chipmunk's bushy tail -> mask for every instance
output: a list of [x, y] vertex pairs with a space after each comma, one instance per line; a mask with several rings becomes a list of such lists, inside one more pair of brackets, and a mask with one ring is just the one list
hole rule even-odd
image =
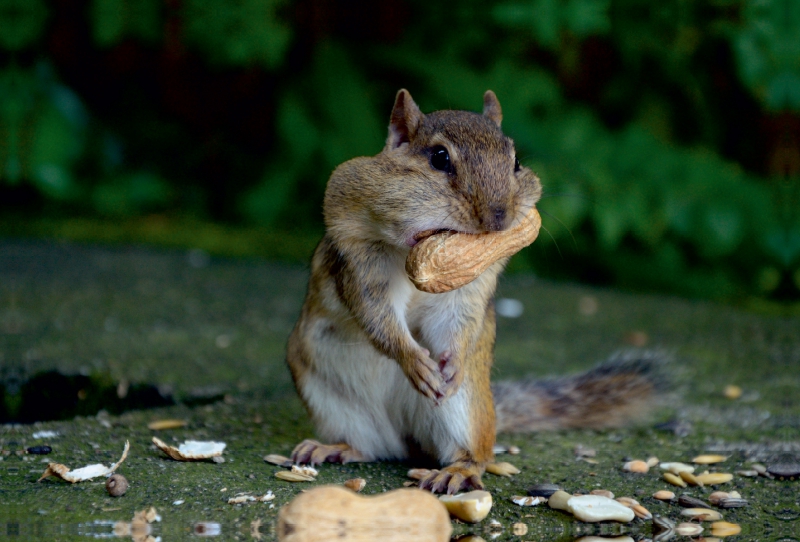
[[662, 393], [668, 386], [662, 367], [668, 358], [664, 353], [653, 351], [620, 352], [588, 372], [569, 377], [542, 380], [512, 381], [497, 382], [492, 386], [495, 402], [498, 432], [524, 432], [568, 428], [602, 428], [619, 427], [644, 416], [657, 404]]

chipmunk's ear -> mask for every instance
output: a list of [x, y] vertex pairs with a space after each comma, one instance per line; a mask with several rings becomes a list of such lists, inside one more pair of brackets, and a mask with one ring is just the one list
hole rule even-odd
[[494, 92], [490, 90], [487, 90], [484, 95], [483, 100], [484, 105], [483, 110], [483, 115], [487, 116], [491, 120], [499, 127], [501, 126], [502, 118], [502, 110], [498, 99]]
[[391, 149], [398, 148], [401, 144], [409, 142], [413, 138], [422, 119], [423, 115], [407, 90], [401, 89], [397, 94], [394, 106], [390, 117], [389, 134], [387, 141], [387, 147]]

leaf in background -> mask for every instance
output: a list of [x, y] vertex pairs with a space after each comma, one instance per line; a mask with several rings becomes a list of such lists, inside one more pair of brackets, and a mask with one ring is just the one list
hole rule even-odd
[[273, 225], [277, 219], [279, 214], [289, 202], [300, 172], [301, 163], [296, 161], [288, 163], [278, 163], [267, 168], [259, 184], [242, 196], [239, 201], [239, 206], [243, 215], [253, 222], [264, 225]]
[[611, 25], [608, 13], [610, 6], [610, 0], [568, 0], [564, 8], [563, 17], [568, 28], [577, 36], [583, 38], [591, 35], [607, 33], [610, 29]]
[[744, 235], [743, 220], [739, 210], [719, 203], [711, 202], [705, 207], [702, 217], [698, 239], [700, 245], [699, 249], [709, 256], [719, 256], [727, 254], [733, 251], [743, 239]]
[[36, 186], [47, 196], [57, 199], [71, 199], [78, 195], [78, 188], [74, 183], [70, 171], [62, 165], [53, 163], [43, 162], [39, 162], [34, 165], [32, 178]]
[[20, 50], [32, 44], [41, 37], [48, 14], [48, 9], [43, 0], [0, 0], [0, 47], [7, 50], [14, 51]]
[[294, 92], [287, 92], [281, 99], [278, 105], [277, 118], [277, 126], [278, 132], [293, 159], [301, 160], [308, 159], [317, 149], [321, 142], [320, 138], [319, 129], [314, 123], [306, 107]]
[[278, 12], [287, 0], [186, 0], [184, 12], [186, 39], [205, 52], [212, 60], [235, 65], [246, 66], [258, 63], [267, 68], [274, 68], [281, 64], [289, 44], [292, 32], [291, 27], [279, 18]]
[[93, 206], [101, 214], [111, 216], [129, 216], [151, 211], [161, 208], [168, 204], [172, 196], [172, 189], [164, 180], [153, 174], [146, 172], [138, 172], [121, 176], [94, 187], [91, 195]]
[[128, 36], [136, 37], [151, 42], [159, 39], [161, 24], [161, 6], [159, 0], [92, 0], [91, 13], [92, 28], [95, 41], [102, 47], [107, 47], [115, 44]]
[[492, 16], [498, 23], [514, 27], [528, 27], [539, 44], [546, 48], [555, 49], [559, 43], [559, 33], [562, 15], [559, 0], [531, 0], [527, 2], [511, 2], [498, 5], [492, 9]]

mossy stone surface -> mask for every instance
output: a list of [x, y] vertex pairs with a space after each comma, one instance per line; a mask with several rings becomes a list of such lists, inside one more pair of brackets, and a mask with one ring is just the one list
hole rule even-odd
[[[87, 533], [110, 533], [114, 521], [129, 521], [135, 512], [154, 505], [163, 518], [153, 529], [164, 540], [188, 538], [218, 522], [224, 539], [270, 539], [278, 509], [304, 488], [360, 477], [367, 479], [366, 495], [403, 486], [409, 465], [398, 463], [322, 465], [317, 483], [290, 483], [273, 478], [280, 468], [262, 461], [268, 453], [289, 454], [296, 443], [313, 435], [313, 428], [293, 388], [284, 360], [285, 341], [301, 307], [307, 278], [306, 268], [258, 261], [208, 258], [204, 253], [7, 240], [0, 242], [0, 359], [5, 383], [53, 368], [67, 374], [99, 374], [113, 382], [155, 384], [180, 401], [217, 394], [225, 399], [201, 406], [177, 406], [0, 427], [0, 535], [85, 541]], [[635, 295], [514, 275], [503, 279], [497, 295], [521, 300], [525, 310], [520, 318], [498, 318], [496, 379], [569, 374], [585, 369], [621, 348], [658, 348], [674, 359], [666, 369], [676, 383], [674, 393], [646, 424], [610, 431], [575, 430], [523, 435], [499, 435], [499, 443], [519, 446], [521, 454], [499, 456], [523, 471], [514, 477], [483, 476], [496, 505], [487, 519], [477, 526], [455, 524], [455, 532], [491, 538], [489, 520], [499, 521], [506, 540], [571, 539], [583, 533], [651, 533], [651, 523], [637, 520], [628, 525], [586, 525], [545, 506], [521, 508], [509, 500], [535, 483], [553, 482], [574, 493], [600, 488], [636, 498], [652, 512], [678, 519], [679, 507], [649, 497], [660, 488], [704, 498], [715, 488], [673, 488], [661, 479], [658, 469], [636, 475], [620, 470], [625, 459], [655, 456], [665, 461], [690, 461], [697, 453], [721, 451], [730, 458], [710, 469], [733, 473], [757, 461], [798, 460], [800, 449], [800, 319], [759, 315], [722, 305], [651, 295]], [[743, 532], [734, 540], [794, 538], [800, 525], [800, 481], [737, 477], [723, 488], [736, 488], [751, 506], [723, 511], [724, 520], [742, 524]], [[116, 462], [127, 439], [132, 444], [128, 460], [117, 470], [131, 482], [124, 497], [110, 498], [101, 479], [72, 484], [51, 478], [36, 482], [50, 460], [76, 468], [92, 463]], [[154, 435], [173, 445], [186, 439], [226, 441], [225, 463], [172, 461], [151, 444]], [[277, 497], [270, 503], [227, 505], [227, 498], [244, 491], [262, 494], [270, 489]], [[155, 432], [146, 428], [149, 421], [166, 418], [187, 419], [184, 428]], [[592, 463], [574, 457], [577, 444], [597, 451]], [[50, 444], [53, 453], [43, 456], [22, 453], [28, 446]], [[729, 383], [742, 387], [742, 397], [731, 401], [722, 394]], [[529, 533], [522, 538], [512, 534], [513, 523], [526, 523]], [[33, 439], [33, 434], [46, 429], [59, 432], [55, 438]], [[686, 432], [667, 430], [680, 425]]]

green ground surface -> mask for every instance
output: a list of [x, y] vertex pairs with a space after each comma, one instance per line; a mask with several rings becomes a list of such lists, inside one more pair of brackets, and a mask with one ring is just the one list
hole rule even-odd
[[[252, 522], [261, 520], [260, 532], [269, 540], [278, 509], [304, 488], [365, 477], [367, 495], [403, 486], [408, 465], [389, 463], [321, 467], [318, 483], [293, 484], [273, 478], [279, 468], [262, 461], [266, 453], [288, 454], [298, 441], [312, 435], [312, 428], [293, 390], [283, 359], [285, 341], [301, 306], [308, 272], [302, 267], [247, 260], [216, 259], [202, 252], [0, 240], [0, 358], [4, 382], [54, 368], [66, 374], [99, 375], [110, 382], [151, 383], [178, 399], [224, 396], [225, 400], [198, 406], [176, 406], [23, 425], [0, 426], [0, 538], [79, 540], [111, 531], [110, 522], [130, 519], [136, 511], [155, 505], [163, 519], [153, 527], [164, 541], [191, 537], [219, 522], [222, 539], [252, 539]], [[488, 519], [478, 526], [454, 524], [456, 534], [474, 533], [490, 540], [489, 519], [502, 524], [501, 540], [569, 540], [586, 532], [650, 536], [651, 523], [638, 520], [625, 526], [579, 524], [563, 513], [545, 508], [520, 508], [509, 500], [536, 482], [554, 482], [573, 492], [602, 488], [636, 497], [653, 512], [677, 518], [680, 508], [655, 501], [650, 494], [667, 486], [655, 472], [635, 476], [621, 471], [623, 459], [656, 456], [663, 460], [687, 461], [700, 452], [720, 451], [731, 457], [715, 469], [731, 473], [757, 461], [767, 464], [800, 455], [800, 319], [755, 314], [716, 304], [650, 295], [636, 295], [544, 281], [519, 274], [502, 280], [498, 296], [521, 300], [525, 309], [521, 318], [499, 318], [495, 379], [564, 374], [586, 369], [615, 351], [636, 345], [663, 350], [674, 359], [666, 369], [676, 383], [675, 391], [649, 424], [615, 431], [570, 431], [498, 437], [502, 444], [519, 446], [522, 454], [504, 457], [523, 471], [511, 479], [486, 475], [484, 480], [496, 503]], [[736, 476], [731, 485], [750, 501], [750, 507], [723, 511], [726, 520], [742, 524], [743, 534], [728, 540], [795, 540], [800, 529], [800, 482]], [[100, 480], [71, 485], [53, 478], [35, 483], [50, 460], [75, 468], [98, 462], [109, 464], [117, 460], [127, 439], [132, 444], [129, 457], [119, 470], [132, 484], [123, 498], [109, 498]], [[168, 459], [149, 442], [155, 434], [172, 444], [188, 439], [226, 441], [225, 463], [181, 463]], [[275, 492], [273, 504], [228, 505], [227, 498], [242, 491], [262, 492]], [[146, 423], [161, 418], [185, 418], [187, 427], [154, 433]], [[597, 450], [596, 464], [576, 460], [573, 451], [578, 444]], [[54, 450], [48, 457], [17, 453], [36, 444], [49, 444]], [[656, 423], [678, 420], [689, 434], [658, 429]], [[721, 392], [731, 383], [744, 389], [739, 400], [726, 399]], [[675, 492], [707, 497], [712, 488], [689, 488]], [[47, 429], [59, 432], [57, 438], [33, 439], [33, 433]], [[526, 536], [514, 536], [511, 524], [522, 522], [529, 526]]]

